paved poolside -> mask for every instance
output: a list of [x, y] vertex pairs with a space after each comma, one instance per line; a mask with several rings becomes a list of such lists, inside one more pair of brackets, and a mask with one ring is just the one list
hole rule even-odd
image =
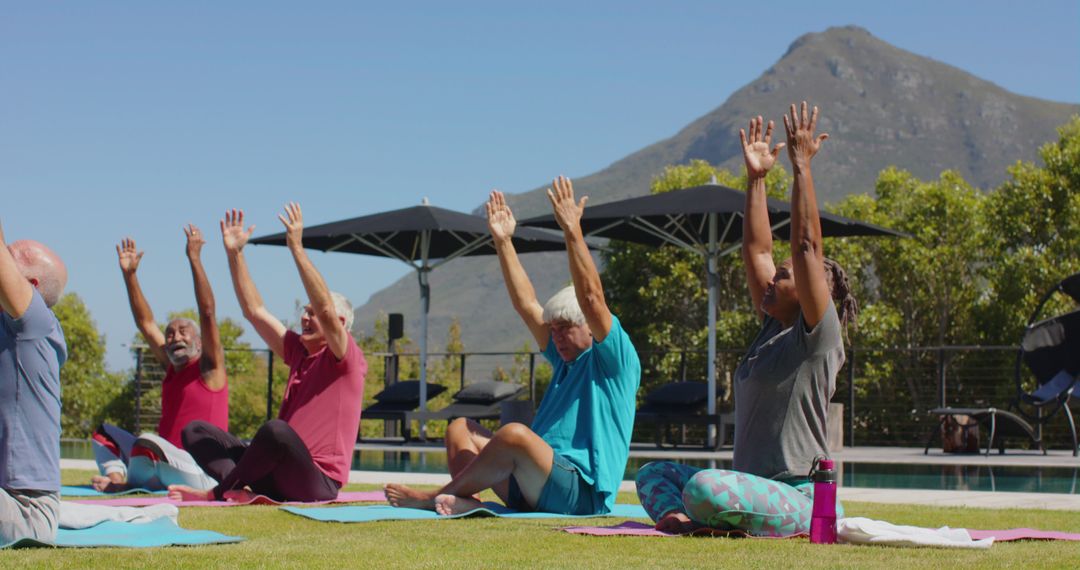
[[[1080, 510], [1080, 494], [899, 489], [877, 488], [859, 488], [842, 486], [839, 491], [841, 500], [878, 503], [927, 505], [940, 507], [1049, 509], [1054, 510]], [[926, 464], [993, 466], [1069, 467], [1080, 470], [1080, 458], [1073, 457], [1069, 451], [1052, 450], [1045, 456], [1038, 452], [1008, 449], [1005, 455], [998, 455], [995, 450], [990, 456], [946, 454], [932, 449], [927, 456], [921, 448], [867, 447], [850, 447], [833, 454], [840, 461], [858, 463]], [[349, 482], [361, 484], [381, 484], [392, 482], [421, 485], [441, 485], [450, 481], [447, 474], [414, 473], [354, 470], [350, 472]], [[631, 456], [665, 459], [714, 459], [720, 461], [731, 459], [732, 450], [710, 451], [686, 449], [675, 450], [641, 446], [633, 446]], [[431, 445], [396, 445], [362, 444], [357, 448], [370, 451], [390, 451], [420, 453], [441, 451], [442, 447]], [[93, 470], [97, 467], [93, 460], [61, 459], [61, 468]], [[633, 481], [624, 481], [619, 490], [631, 492], [635, 491]]]

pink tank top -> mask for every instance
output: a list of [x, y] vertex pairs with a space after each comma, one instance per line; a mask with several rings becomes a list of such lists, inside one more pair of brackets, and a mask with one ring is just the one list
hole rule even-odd
[[178, 447], [182, 449], [181, 431], [191, 421], [204, 420], [228, 432], [229, 391], [227, 381], [224, 388], [214, 391], [208, 388], [203, 380], [198, 358], [178, 371], [169, 365], [163, 383], [161, 400], [162, 414], [157, 430], [159, 435]]

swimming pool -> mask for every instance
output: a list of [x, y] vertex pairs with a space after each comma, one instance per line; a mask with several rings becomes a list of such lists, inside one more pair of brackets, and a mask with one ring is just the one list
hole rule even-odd
[[[841, 462], [841, 485], [860, 488], [912, 489], [1080, 494], [1080, 464], [1074, 467], [954, 465], [886, 463]], [[446, 453], [437, 449], [418, 451], [357, 450], [352, 463], [352, 470], [423, 473], [447, 473]], [[66, 440], [61, 443], [61, 457], [74, 459], [93, 459], [92, 451], [88, 441]], [[704, 468], [732, 468], [729, 460], [707, 459], [679, 459], [683, 463]], [[641, 466], [658, 458], [636, 455], [629, 458], [624, 479], [632, 480]]]

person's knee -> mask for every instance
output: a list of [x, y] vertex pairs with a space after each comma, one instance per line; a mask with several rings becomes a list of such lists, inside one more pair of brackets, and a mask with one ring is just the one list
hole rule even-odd
[[284, 420], [274, 419], [263, 424], [256, 433], [255, 438], [264, 439], [271, 439], [275, 441], [282, 441], [292, 432], [292, 428]]
[[654, 461], [646, 464], [639, 468], [635, 478], [635, 482], [638, 488], [641, 488], [643, 482], [651, 481], [663, 475], [665, 464], [669, 462], [661, 461]]
[[447, 439], [458, 439], [466, 437], [469, 437], [473, 430], [470, 423], [474, 421], [467, 418], [457, 418], [448, 423], [446, 434]]
[[520, 423], [514, 422], [501, 427], [495, 434], [493, 440], [498, 442], [502, 445], [514, 448], [523, 448], [537, 437], [535, 433], [528, 427]]
[[207, 431], [207, 427], [211, 425], [207, 422], [200, 420], [193, 420], [186, 425], [181, 431], [181, 440], [185, 449], [190, 448], [192, 444], [199, 440]]

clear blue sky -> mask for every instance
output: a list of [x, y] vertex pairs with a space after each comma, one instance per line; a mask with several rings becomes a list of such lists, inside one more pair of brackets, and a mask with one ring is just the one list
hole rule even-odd
[[[1020, 94], [1080, 103], [1080, 3], [1070, 0], [1018, 4], [1006, 1], [826, 2], [457, 2], [453, 3], [263, 2], [1, 2], [0, 15], [0, 217], [8, 240], [31, 236], [54, 245], [70, 266], [69, 290], [83, 296], [108, 341], [110, 368], [132, 366], [125, 348], [134, 331], [115, 258], [114, 243], [131, 235], [146, 252], [141, 271], [143, 286], [157, 315], [194, 305], [181, 225], [193, 221], [211, 235], [204, 258], [223, 315], [239, 318], [216, 226], [225, 208], [244, 207], [261, 234], [280, 229], [275, 216], [286, 200], [301, 200], [309, 224], [418, 204], [425, 195], [436, 205], [470, 211], [492, 187], [520, 193], [561, 174], [584, 176], [676, 131], [716, 106], [775, 62], [798, 35], [852, 23], [903, 49], [954, 65]], [[316, 253], [313, 257], [331, 284], [358, 304], [408, 271], [401, 263], [375, 258]], [[262, 247], [248, 255], [270, 310], [289, 320], [302, 290], [285, 249]]]

